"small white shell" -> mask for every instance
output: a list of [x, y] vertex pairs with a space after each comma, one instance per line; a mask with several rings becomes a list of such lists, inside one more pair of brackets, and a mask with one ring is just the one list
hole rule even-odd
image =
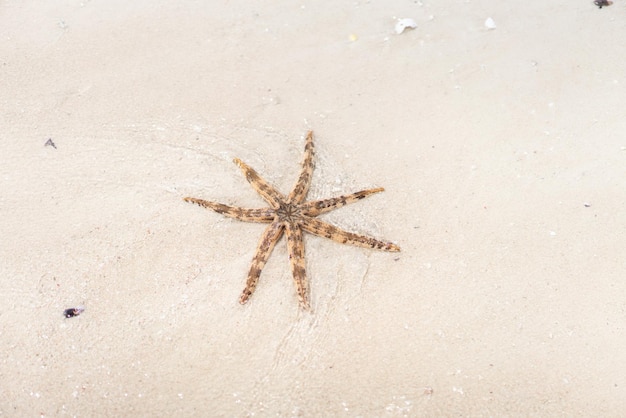
[[490, 17], [488, 17], [485, 21], [484, 25], [488, 30], [492, 30], [496, 29], [496, 25], [494, 20]]
[[397, 34], [401, 34], [404, 30], [408, 28], [413, 29], [417, 28], [417, 24], [416, 23], [413, 19], [409, 18], [400, 18], [402, 19], [398, 19], [397, 23], [395, 25], [395, 30]]

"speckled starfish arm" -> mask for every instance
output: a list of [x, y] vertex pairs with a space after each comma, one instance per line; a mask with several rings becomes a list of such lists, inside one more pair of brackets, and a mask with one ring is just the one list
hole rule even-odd
[[315, 218], [310, 218], [301, 224], [302, 229], [314, 235], [327, 238], [340, 243], [353, 245], [361, 247], [383, 250], [384, 251], [397, 252], [401, 249], [396, 245], [390, 242], [378, 240], [374, 238], [349, 232]]
[[358, 201], [373, 194], [384, 191], [384, 188], [376, 188], [374, 189], [364, 190], [348, 195], [344, 195], [333, 198], [307, 202], [301, 205], [302, 214], [309, 216], [317, 216], [319, 215]]
[[220, 203], [212, 202], [195, 198], [187, 197], [183, 199], [187, 202], [192, 203], [212, 210], [225, 216], [247, 222], [259, 222], [263, 223], [268, 222], [272, 222], [274, 218], [274, 215], [270, 208], [249, 209], [225, 205]]
[[245, 304], [249, 298], [254, 292], [262, 270], [275, 246], [282, 235], [284, 230], [284, 225], [278, 221], [274, 221], [265, 230], [257, 247], [247, 278], [246, 286], [241, 295], [239, 300], [241, 304]]
[[285, 199], [283, 195], [267, 182], [252, 168], [236, 157], [233, 161], [240, 167], [246, 178], [246, 179], [253, 187], [274, 209], [278, 208]]
[[292, 273], [300, 305], [305, 309], [310, 309], [309, 301], [307, 297], [308, 291], [308, 286], [306, 274], [304, 249], [303, 234], [301, 229], [290, 224], [286, 224], [286, 232], [289, 256]]
[[300, 175], [297, 181], [288, 197], [287, 202], [294, 204], [299, 204], [304, 200], [310, 187], [314, 166], [313, 159], [314, 155], [313, 136], [313, 132], [309, 131], [306, 139], [304, 155], [302, 163], [302, 167]]

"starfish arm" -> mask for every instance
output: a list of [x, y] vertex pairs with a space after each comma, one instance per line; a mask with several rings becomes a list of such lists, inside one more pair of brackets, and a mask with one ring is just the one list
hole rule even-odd
[[212, 202], [200, 199], [189, 197], [185, 197], [184, 200], [190, 203], [196, 204], [200, 206], [214, 210], [216, 212], [228, 217], [247, 222], [256, 222], [267, 223], [272, 221], [275, 216], [272, 209], [268, 208], [253, 209], [249, 209], [225, 205], [220, 203]]
[[248, 274], [246, 286], [241, 295], [239, 301], [241, 304], [245, 304], [254, 292], [263, 268], [267, 261], [275, 245], [282, 235], [284, 228], [283, 222], [274, 221], [265, 230], [259, 243]]
[[308, 288], [305, 265], [303, 235], [302, 231], [298, 226], [291, 223], [286, 223], [286, 233], [290, 263], [293, 277], [295, 283], [297, 295], [301, 306], [304, 310], [309, 310], [310, 306], [307, 298]]
[[340, 243], [353, 245], [361, 247], [376, 249], [393, 252], [397, 252], [401, 249], [396, 245], [390, 242], [378, 240], [370, 237], [349, 232], [315, 218], [305, 217], [300, 225], [302, 229], [314, 235], [327, 238]]
[[274, 208], [278, 208], [284, 200], [284, 196], [266, 181], [252, 168], [236, 157], [233, 161], [237, 164], [245, 175], [246, 179], [261, 196]]
[[302, 163], [302, 167], [300, 175], [294, 187], [288, 197], [288, 202], [293, 203], [301, 203], [305, 198], [308, 192], [310, 186], [314, 164], [313, 159], [314, 155], [313, 132], [309, 131], [307, 135], [305, 147], [304, 156]]
[[307, 216], [316, 216], [358, 201], [373, 194], [384, 191], [384, 188], [377, 188], [373, 189], [364, 190], [348, 195], [343, 195], [338, 197], [315, 201], [312, 201], [304, 203], [300, 206], [302, 213]]

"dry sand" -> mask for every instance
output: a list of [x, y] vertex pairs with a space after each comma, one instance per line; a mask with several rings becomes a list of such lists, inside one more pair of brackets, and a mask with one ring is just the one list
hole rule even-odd
[[[298, 1], [9, 1], [0, 4], [0, 213], [0, 415], [10, 417], [65, 416], [619, 416], [626, 410], [626, 188], [626, 59], [626, 5], [621, 1], [599, 10], [591, 1]], [[241, 223], [181, 201], [187, 195], [246, 207], [263, 205], [231, 160], [238, 156], [285, 192], [297, 177], [305, 132], [316, 131], [317, 165], [310, 197], [319, 198], [383, 185], [387, 191], [324, 217], [345, 228], [391, 240], [403, 247], [399, 255], [345, 246], [310, 236], [306, 240], [313, 313], [299, 311], [283, 241], [276, 248], [248, 305], [237, 303], [263, 225]], [[419, 27], [395, 34], [396, 18], [413, 18]], [[84, 304], [84, 314], [66, 320], [62, 310]], [[493, 31], [484, 26], [488, 16], [498, 25]], [[43, 146], [50, 137], [57, 147]]]

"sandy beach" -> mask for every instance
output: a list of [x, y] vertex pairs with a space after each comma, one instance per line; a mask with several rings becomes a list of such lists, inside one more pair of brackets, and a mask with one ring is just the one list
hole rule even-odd
[[[626, 2], [599, 8], [591, 1], [551, 1], [499, 2], [482, 0], [313, 2], [309, 1], [73, 1], [23, 2], [12, 0], [0, 3], [0, 105], [0, 417], [245, 416], [359, 417], [480, 416], [623, 416], [626, 404], [626, 125], [623, 110], [626, 97]], [[304, 236], [312, 311], [299, 308], [284, 238], [277, 245], [248, 304], [238, 303], [264, 224], [239, 222], [183, 201], [185, 195], [241, 207], [266, 207], [232, 160], [239, 157], [286, 195], [298, 177], [307, 131], [315, 131], [315, 169], [308, 197], [310, 201], [382, 186], [386, 191], [319, 217], [346, 230], [395, 242], [403, 251], [391, 253], [344, 245], [311, 235]], [[417, 27], [395, 31], [399, 19], [411, 19]], [[65, 309], [84, 307], [79, 316], [65, 318]]]

